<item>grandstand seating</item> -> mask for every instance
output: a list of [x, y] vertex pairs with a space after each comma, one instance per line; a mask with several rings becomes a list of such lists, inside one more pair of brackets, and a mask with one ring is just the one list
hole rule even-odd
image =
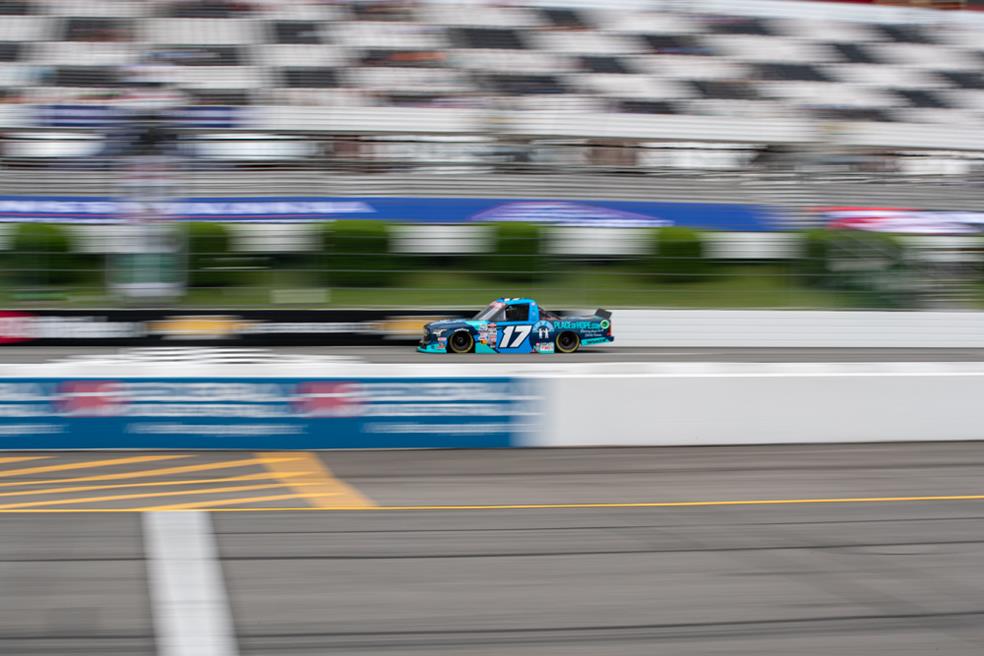
[[880, 12], [885, 21], [839, 19], [833, 10], [787, 11], [773, 15], [700, 13], [700, 6], [723, 8], [746, 3], [667, 3], [652, 11], [644, 2], [577, 2], [568, 7], [532, 0], [528, 4], [431, 0], [339, 1], [291, 0], [0, 0], [0, 101], [27, 103], [105, 101], [138, 76], [178, 87], [192, 103], [344, 107], [451, 107], [565, 111], [599, 115], [741, 116], [768, 120], [785, 117], [975, 126], [984, 116], [984, 22], [948, 20], [945, 30], [905, 13]]

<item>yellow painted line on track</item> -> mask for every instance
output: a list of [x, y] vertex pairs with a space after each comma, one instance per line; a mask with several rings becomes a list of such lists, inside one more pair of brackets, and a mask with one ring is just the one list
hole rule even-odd
[[[167, 511], [200, 509], [221, 511], [226, 510], [249, 510], [250, 508], [233, 509], [227, 508], [219, 508], [215, 506], [238, 504], [256, 503], [269, 501], [293, 499], [319, 496], [317, 495], [293, 493], [222, 500], [200, 501], [173, 505], [141, 508], [140, 511]], [[305, 510], [317, 510], [320, 508], [308, 507]]]
[[49, 455], [33, 455], [31, 456], [16, 456], [0, 457], [0, 464], [36, 460], [43, 459], [47, 459], [53, 457]]
[[188, 455], [181, 455], [174, 454], [166, 455], [137, 456], [118, 458], [81, 461], [25, 468], [0, 470], [0, 477], [10, 477], [41, 473], [98, 467], [131, 464], [189, 457]]
[[291, 458], [285, 456], [277, 458], [258, 458], [252, 457], [244, 459], [160, 468], [92, 475], [78, 477], [54, 479], [45, 479], [28, 481], [0, 482], [0, 487], [13, 487], [27, 485], [47, 485], [53, 483], [73, 483], [128, 479], [205, 471], [262, 465], [271, 460], [286, 460]]
[[[124, 489], [146, 487], [167, 487], [185, 485], [224, 483], [258, 480], [269, 480], [275, 478], [273, 474], [265, 472], [258, 473], [216, 478], [195, 479], [137, 482], [117, 483], [79, 486], [51, 487], [25, 489], [8, 492], [0, 492], [0, 497], [53, 494], [65, 494], [88, 491], [115, 489]], [[51, 482], [58, 483], [62, 482], [57, 479]]]
[[262, 489], [281, 488], [285, 486], [282, 482], [193, 489], [162, 492], [151, 492], [120, 495], [110, 495], [90, 497], [68, 498], [52, 500], [37, 501], [0, 505], [0, 510], [14, 509], [58, 505], [73, 505], [83, 503], [91, 503], [107, 501], [121, 501], [140, 498], [146, 498], [176, 496], [187, 496], [233, 492], [249, 491]]
[[294, 458], [286, 460], [275, 460], [276, 453], [263, 454], [260, 458], [265, 458], [270, 471], [284, 477], [286, 486], [303, 486], [299, 493], [305, 496], [313, 507], [321, 509], [348, 508], [358, 509], [377, 508], [376, 504], [353, 487], [333, 476], [321, 459], [316, 454], [308, 452], [297, 452]]
[[[429, 511], [563, 509], [594, 509], [729, 506], [754, 505], [837, 504], [952, 501], [984, 501], [984, 494], [970, 495], [944, 495], [799, 499], [720, 500], [704, 501], [644, 502], [572, 503], [443, 505], [371, 506], [342, 505], [321, 507], [310, 506], [290, 507], [229, 508], [216, 508], [215, 512], [351, 511]], [[82, 509], [44, 509], [34, 510], [26, 508], [27, 504], [14, 504], [10, 506], [0, 506], [0, 513], [37, 512], [138, 512], [171, 508], [178, 509], [184, 505], [161, 507]], [[183, 491], [175, 493], [148, 494], [135, 496], [158, 496], [215, 492], [220, 490], [216, 488], [209, 490]], [[212, 503], [247, 503], [252, 501], [273, 499], [243, 498], [216, 501]], [[310, 491], [287, 495], [274, 495], [283, 498], [296, 498], [312, 496]], [[208, 503], [203, 501], [199, 507], [208, 507]], [[268, 487], [283, 487], [279, 484]]]

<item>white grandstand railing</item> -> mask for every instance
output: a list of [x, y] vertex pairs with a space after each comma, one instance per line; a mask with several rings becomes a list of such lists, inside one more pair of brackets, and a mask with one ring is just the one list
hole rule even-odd
[[[678, 0], [524, 0], [524, 4], [531, 6], [582, 9], [688, 12], [698, 14], [716, 14], [771, 18], [792, 18], [847, 21], [870, 23], [955, 24], [984, 27], [984, 15], [971, 12], [946, 12], [928, 8], [849, 4], [840, 2], [789, 0]], [[474, 4], [479, 5], [486, 4], [485, 0], [430, 0], [431, 2], [461, 5]]]
[[[548, 138], [613, 139], [677, 142], [712, 142], [742, 144], [805, 144], [820, 143], [879, 148], [984, 151], [984, 133], [969, 125], [861, 122], [857, 121], [821, 121], [789, 116], [753, 118], [720, 116], [607, 114], [558, 111], [502, 112], [473, 109], [373, 107], [324, 107], [258, 106], [245, 109], [245, 119], [251, 131], [321, 133], [336, 135], [488, 135]], [[0, 129], [36, 129], [36, 108], [24, 105], [0, 106]]]

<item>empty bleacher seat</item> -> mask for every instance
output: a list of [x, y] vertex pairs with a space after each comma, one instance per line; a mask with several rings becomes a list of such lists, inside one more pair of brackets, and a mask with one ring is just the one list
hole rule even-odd
[[44, 67], [30, 65], [19, 63], [6, 63], [0, 66], [0, 88], [9, 87], [23, 87], [39, 85], [45, 81], [42, 78], [47, 71]]
[[670, 55], [710, 56], [714, 53], [710, 45], [700, 38], [690, 35], [660, 34], [643, 34], [639, 37], [651, 53]]
[[894, 119], [904, 123], [955, 125], [972, 124], [981, 121], [978, 113], [971, 110], [909, 107], [910, 108], [900, 107], [892, 110], [892, 115]]
[[460, 48], [497, 49], [507, 49], [514, 50], [523, 49], [525, 46], [520, 35], [516, 30], [500, 28], [472, 27], [452, 28], [451, 34], [455, 44]]
[[35, 7], [39, 9], [38, 13], [60, 16], [75, 16], [121, 18], [131, 18], [151, 16], [156, 8], [154, 2], [140, 1], [104, 0], [35, 0]]
[[743, 16], [707, 16], [703, 18], [703, 25], [713, 34], [745, 35], [768, 36], [776, 34], [775, 30], [770, 27], [768, 21], [763, 19]]
[[744, 80], [695, 80], [690, 83], [702, 98], [724, 100], [751, 100], [758, 99], [759, 95], [754, 85]]
[[824, 66], [824, 72], [834, 80], [859, 85], [863, 85], [886, 88], [911, 88], [915, 89], [941, 85], [930, 72], [904, 66], [898, 66], [863, 64], [840, 64]]
[[877, 57], [867, 48], [862, 45], [854, 43], [831, 43], [830, 47], [844, 62], [867, 64], [878, 64], [881, 60]]
[[984, 111], [984, 90], [974, 89], [950, 89], [937, 92], [947, 99], [954, 107], [982, 111]]
[[494, 74], [483, 74], [478, 77], [481, 82], [480, 87], [486, 87], [507, 95], [524, 95], [557, 94], [564, 93], [566, 88], [557, 76], [549, 75]]
[[302, 2], [278, 0], [250, 0], [255, 9], [254, 16], [268, 20], [340, 21], [352, 20], [353, 16], [349, 7], [340, 3]]
[[509, 73], [541, 73], [546, 74], [567, 72], [576, 69], [576, 59], [567, 56], [530, 50], [467, 49], [454, 52], [450, 55], [448, 63], [453, 66], [469, 70], [494, 71]]
[[898, 89], [893, 92], [912, 107], [931, 109], [952, 108], [952, 105], [940, 96], [924, 89]]
[[31, 3], [26, 0], [0, 0], [0, 15], [6, 16], [27, 15], [33, 13], [33, 9]]
[[239, 17], [249, 12], [253, 6], [249, 3], [238, 0], [176, 0], [166, 7], [163, 12], [165, 16], [177, 18], [230, 18]]
[[15, 62], [21, 60], [23, 51], [25, 50], [23, 42], [0, 42], [0, 62]]
[[652, 34], [693, 34], [702, 33], [706, 31], [699, 16], [661, 11], [642, 12], [613, 9], [594, 13], [593, 16], [596, 23], [603, 30], [619, 33]]
[[108, 43], [53, 41], [32, 43], [28, 49], [31, 61], [47, 65], [118, 66], [124, 66], [136, 63], [139, 53], [139, 45], [132, 43]]
[[360, 68], [340, 73], [347, 86], [384, 91], [392, 89], [407, 90], [416, 90], [443, 93], [473, 89], [470, 79], [464, 72], [456, 70], [425, 68]]
[[921, 26], [904, 24], [888, 25], [883, 24], [875, 26], [887, 39], [899, 42], [908, 43], [931, 44], [936, 42]]
[[622, 60], [615, 56], [593, 55], [579, 57], [578, 61], [583, 70], [596, 73], [623, 74], [629, 74], [632, 72], [628, 66]]
[[405, 2], [395, 2], [378, 1], [374, 2], [357, 2], [349, 4], [355, 20], [384, 21], [412, 21], [415, 16], [413, 8]]
[[98, 17], [70, 17], [65, 19], [62, 39], [68, 41], [109, 42], [127, 41], [132, 40], [133, 24], [129, 19]]
[[760, 79], [774, 81], [778, 80], [797, 81], [810, 81], [825, 82], [831, 80], [814, 65], [799, 63], [772, 62], [770, 63], [760, 63], [755, 66]]
[[671, 57], [653, 56], [649, 57], [634, 57], [631, 61], [634, 68], [640, 72], [675, 79], [691, 80], [696, 79], [726, 79], [744, 76], [750, 76], [753, 72], [751, 65], [724, 58], [679, 56]]
[[278, 20], [269, 23], [270, 42], [280, 44], [318, 44], [323, 43], [321, 24], [316, 21], [294, 20]]
[[550, 27], [568, 29], [586, 29], [590, 26], [581, 13], [573, 9], [568, 8], [548, 7], [540, 10], [541, 14], [545, 19]]
[[252, 103], [251, 90], [239, 89], [212, 89], [205, 88], [201, 89], [191, 89], [187, 92], [193, 105], [210, 105], [233, 106], [248, 105]]
[[896, 43], [877, 43], [870, 46], [874, 53], [886, 63], [903, 65], [926, 69], [953, 70], [980, 70], [984, 64], [979, 53], [970, 50], [926, 44], [908, 43]]
[[53, 86], [74, 87], [113, 87], [118, 85], [119, 79], [119, 72], [115, 67], [103, 66], [59, 66], [54, 69], [51, 79], [48, 83]]
[[772, 25], [778, 34], [821, 42], [850, 43], [865, 43], [883, 38], [874, 25], [856, 21], [803, 18], [784, 18], [772, 21]]
[[57, 18], [49, 16], [35, 16], [3, 15], [0, 19], [0, 41], [35, 41], [58, 40], [61, 35], [57, 33], [60, 22]]
[[171, 46], [157, 46], [149, 54], [155, 61], [177, 66], [241, 66], [245, 60], [239, 48], [232, 46]]
[[936, 75], [948, 82], [959, 87], [967, 89], [984, 89], [984, 73], [973, 71], [936, 71]]
[[274, 67], [325, 66], [337, 68], [351, 64], [356, 53], [351, 50], [328, 45], [302, 45], [266, 44], [249, 49], [249, 53], [255, 64]]
[[248, 89], [257, 88], [271, 83], [267, 69], [262, 67], [242, 66], [215, 67], [210, 66], [186, 66], [182, 67], [174, 67], [172, 75], [175, 82], [179, 87], [187, 89]]
[[892, 111], [883, 109], [860, 107], [852, 107], [833, 105], [817, 105], [812, 108], [818, 118], [834, 121], [873, 122], [892, 122], [899, 119]]
[[613, 55], [649, 52], [649, 47], [634, 35], [627, 35], [591, 32], [546, 31], [548, 32], [529, 32], [523, 37], [529, 48], [546, 51], [588, 55]]
[[626, 99], [633, 98], [640, 98], [657, 100], [687, 98], [695, 95], [693, 87], [683, 82], [647, 76], [640, 76], [613, 74], [583, 74], [578, 76], [576, 81], [577, 87], [584, 92]]
[[312, 66], [304, 67], [290, 67], [284, 68], [279, 71], [284, 86], [291, 88], [329, 88], [338, 86], [338, 72], [332, 68]]
[[631, 99], [615, 101], [615, 111], [622, 113], [641, 114], [674, 114], [679, 112], [673, 103], [662, 101]]
[[212, 45], [250, 45], [263, 42], [262, 33], [255, 21], [243, 20], [227, 20], [211, 18], [154, 18], [141, 22], [142, 29], [138, 40], [159, 44]]
[[884, 90], [825, 82], [803, 81], [788, 81], [784, 82], [761, 82], [756, 85], [761, 96], [780, 99], [799, 105], [834, 105], [846, 107], [859, 107], [888, 108], [900, 104], [894, 93]]
[[544, 27], [549, 21], [536, 9], [519, 6], [512, 7], [490, 4], [471, 3], [457, 4], [423, 2], [417, 9], [417, 15], [421, 22], [435, 25], [464, 27], [479, 26], [486, 28], [519, 28]]
[[701, 40], [703, 44], [717, 54], [742, 61], [757, 62], [775, 62], [816, 64], [838, 58], [834, 52], [820, 44], [796, 39], [746, 34], [705, 35]]
[[423, 24], [348, 22], [339, 22], [326, 25], [327, 42], [354, 48], [407, 49], [444, 49], [451, 46], [447, 32], [444, 28]]

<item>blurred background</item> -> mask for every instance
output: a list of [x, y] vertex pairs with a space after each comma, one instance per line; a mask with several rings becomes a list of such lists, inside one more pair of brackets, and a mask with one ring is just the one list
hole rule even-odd
[[[978, 409], [984, 385], [984, 0], [499, 0], [0, 0], [0, 597], [0, 655], [147, 654], [178, 656], [405, 654], [554, 656], [980, 654], [984, 645], [984, 557], [981, 512], [984, 448]], [[422, 326], [440, 317], [466, 316], [500, 296], [534, 298], [551, 311], [609, 308], [615, 348], [530, 362], [540, 356], [439, 360], [413, 352]], [[675, 308], [763, 309], [755, 312], [675, 312]]]
[[984, 186], [984, 11], [984, 3], [966, 1], [856, 2], [673, 0], [447, 2], [440, 0], [0, 0], [0, 246], [5, 263], [0, 303], [84, 307], [163, 302], [191, 306], [469, 306], [506, 293], [561, 306], [813, 308], [984, 308]]

